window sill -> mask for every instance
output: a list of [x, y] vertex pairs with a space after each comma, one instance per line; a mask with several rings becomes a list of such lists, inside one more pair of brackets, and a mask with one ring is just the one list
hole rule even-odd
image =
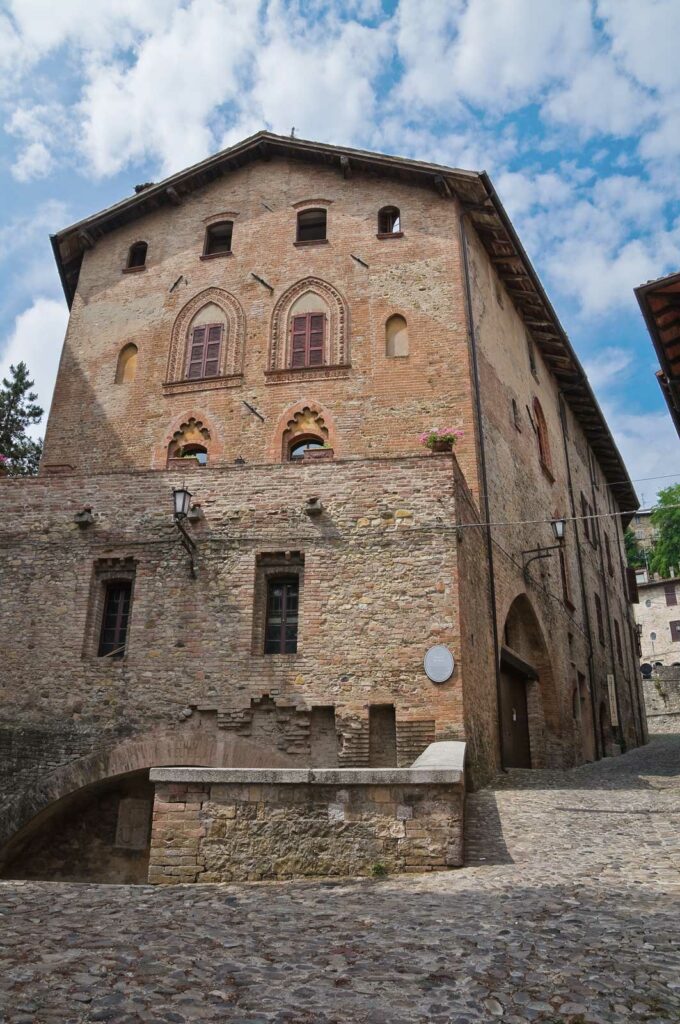
[[201, 261], [207, 261], [219, 258], [233, 256], [233, 250], [228, 251], [212, 253], [204, 253], [199, 257]]
[[330, 241], [326, 238], [324, 239], [302, 240], [298, 240], [293, 243], [295, 247], [307, 247], [311, 246], [328, 245]]
[[301, 380], [318, 380], [350, 377], [351, 365], [325, 365], [316, 367], [284, 368], [265, 371], [265, 383], [269, 385], [292, 382], [297, 382]]
[[146, 270], [148, 266], [144, 265], [143, 266], [129, 267], [123, 268], [122, 273], [127, 274], [138, 273]]
[[163, 382], [162, 391], [164, 396], [225, 389], [240, 386], [243, 382], [243, 374], [234, 374], [215, 377]]
[[540, 463], [542, 471], [544, 475], [549, 481], [552, 485], [555, 481], [555, 478], [552, 472], [548, 466], [542, 461]]
[[403, 232], [399, 231], [400, 232], [378, 232], [375, 237], [380, 240], [398, 239], [403, 237]]

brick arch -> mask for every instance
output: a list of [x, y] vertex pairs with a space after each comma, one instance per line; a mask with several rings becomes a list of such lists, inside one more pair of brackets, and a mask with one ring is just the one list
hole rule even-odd
[[[268, 454], [272, 461], [285, 460], [285, 451], [294, 433], [305, 434], [315, 433], [322, 437], [334, 449], [336, 453], [340, 455], [341, 448], [333, 416], [326, 407], [311, 399], [302, 399], [286, 409], [280, 416], [273, 436], [270, 443]], [[313, 430], [307, 426], [313, 420], [317, 427]]]
[[220, 363], [220, 376], [242, 374], [244, 361], [246, 322], [245, 314], [238, 300], [228, 292], [220, 288], [212, 287], [200, 292], [188, 301], [177, 315], [172, 330], [166, 378], [168, 382], [178, 381], [184, 379], [189, 326], [196, 315], [205, 305], [214, 304], [222, 310], [225, 316], [226, 325], [225, 338]]
[[5, 807], [0, 818], [0, 864], [8, 863], [27, 830], [36, 827], [45, 815], [56, 809], [54, 805], [93, 785], [133, 772], [161, 766], [249, 767], [289, 767], [298, 764], [279, 751], [220, 730], [187, 725], [174, 731], [156, 731], [126, 740], [118, 744], [107, 746], [31, 782], [30, 789]]
[[527, 692], [530, 721], [530, 734], [532, 750], [532, 763], [537, 767], [544, 767], [551, 758], [552, 749], [562, 736], [562, 720], [559, 697], [544, 629], [530, 599], [526, 593], [520, 592], [511, 603], [507, 612], [503, 634], [507, 636], [508, 647], [535, 668], [539, 680], [528, 683]]
[[327, 307], [329, 312], [328, 335], [328, 365], [350, 365], [349, 338], [349, 310], [345, 298], [335, 287], [317, 277], [307, 277], [294, 284], [277, 301], [272, 314], [268, 366], [270, 370], [285, 369], [289, 364], [290, 332], [289, 322], [291, 309], [296, 300], [306, 293], [311, 292], [319, 296]]
[[167, 468], [168, 453], [170, 446], [184, 427], [193, 422], [201, 432], [206, 436], [210, 459], [209, 465], [213, 466], [217, 463], [224, 461], [225, 457], [223, 435], [213, 418], [200, 409], [190, 409], [175, 417], [169, 425], [166, 432], [154, 453], [153, 462], [153, 468], [162, 469]]

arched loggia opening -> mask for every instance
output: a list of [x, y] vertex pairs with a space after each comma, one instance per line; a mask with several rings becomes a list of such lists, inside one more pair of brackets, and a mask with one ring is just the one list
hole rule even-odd
[[542, 629], [527, 595], [519, 595], [512, 604], [505, 621], [501, 654], [501, 684], [500, 707], [503, 767], [540, 768], [562, 765], [561, 725], [558, 701], [550, 658]]

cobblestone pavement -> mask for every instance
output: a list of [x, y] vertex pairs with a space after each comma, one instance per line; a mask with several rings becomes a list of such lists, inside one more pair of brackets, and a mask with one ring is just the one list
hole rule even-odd
[[455, 872], [374, 880], [160, 888], [18, 882], [0, 882], [0, 1023], [7, 1024], [243, 1022], [247, 1024], [453, 1024], [538, 1021], [603, 1024], [680, 1021], [680, 736], [665, 736], [622, 757], [567, 772], [515, 772], [469, 800], [469, 867]]

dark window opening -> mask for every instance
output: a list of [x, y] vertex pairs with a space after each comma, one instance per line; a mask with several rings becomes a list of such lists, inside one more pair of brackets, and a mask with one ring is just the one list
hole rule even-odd
[[289, 577], [275, 577], [269, 580], [267, 586], [267, 595], [264, 654], [293, 654], [297, 652], [299, 590], [299, 579], [296, 575]]
[[98, 651], [98, 657], [108, 656], [112, 658], [120, 658], [124, 657], [130, 609], [132, 585], [130, 580], [110, 581], [105, 584], [105, 593]]
[[397, 207], [388, 206], [381, 209], [378, 214], [378, 234], [382, 235], [395, 234], [401, 233], [400, 212]]
[[604, 535], [605, 550], [606, 558], [607, 569], [610, 576], [614, 576], [614, 570], [612, 561], [610, 545], [609, 538], [606, 532], [603, 531]]
[[594, 597], [596, 616], [598, 635], [599, 642], [604, 646], [605, 642], [604, 629], [604, 624], [602, 610], [601, 600], [598, 594], [595, 592]]
[[678, 604], [677, 600], [676, 583], [669, 582], [664, 584], [665, 597], [667, 606], [674, 606]]
[[142, 241], [132, 244], [129, 250], [127, 265], [127, 269], [138, 269], [145, 266], [148, 247], [147, 242]]
[[533, 376], [537, 379], [538, 377], [535, 355], [534, 344], [531, 338], [527, 336], [527, 345], [529, 361], [530, 370]]
[[224, 221], [208, 226], [206, 233], [204, 248], [204, 255], [208, 256], [222, 254], [231, 252], [233, 226], [233, 222], [229, 221]]
[[614, 629], [617, 658], [620, 665], [623, 666], [623, 651], [622, 646], [620, 629], [618, 621], [614, 618]]
[[558, 551], [561, 578], [564, 603], [573, 610], [574, 606], [571, 596], [571, 592], [568, 565], [566, 558], [565, 551], [561, 547]]
[[326, 240], [327, 217], [327, 213], [325, 209], [315, 209], [299, 212], [297, 219], [297, 242]]
[[517, 403], [514, 398], [511, 400], [512, 404], [512, 408], [513, 422], [516, 429], [520, 432], [522, 431], [520, 415]]
[[393, 705], [371, 705], [369, 709], [369, 766], [374, 767], [396, 767], [397, 761], [396, 722], [395, 709]]
[[292, 368], [300, 368], [324, 365], [324, 339], [326, 318], [324, 313], [309, 313], [293, 316], [291, 326], [291, 359], [290, 364]]
[[193, 443], [182, 446], [174, 457], [184, 459], [194, 459], [200, 466], [206, 466], [208, 461], [208, 452], [205, 446]]
[[189, 346], [186, 375], [188, 379], [197, 379], [218, 376], [220, 363], [221, 346], [224, 330], [224, 324], [214, 324], [198, 326], [193, 330]]
[[670, 621], [669, 626], [670, 624], [671, 640], [674, 642], [680, 642], [680, 620]]
[[303, 458], [305, 452], [309, 450], [314, 450], [323, 449], [325, 441], [317, 437], [306, 437], [304, 438], [295, 440], [291, 445], [289, 451], [289, 460], [297, 460]]

